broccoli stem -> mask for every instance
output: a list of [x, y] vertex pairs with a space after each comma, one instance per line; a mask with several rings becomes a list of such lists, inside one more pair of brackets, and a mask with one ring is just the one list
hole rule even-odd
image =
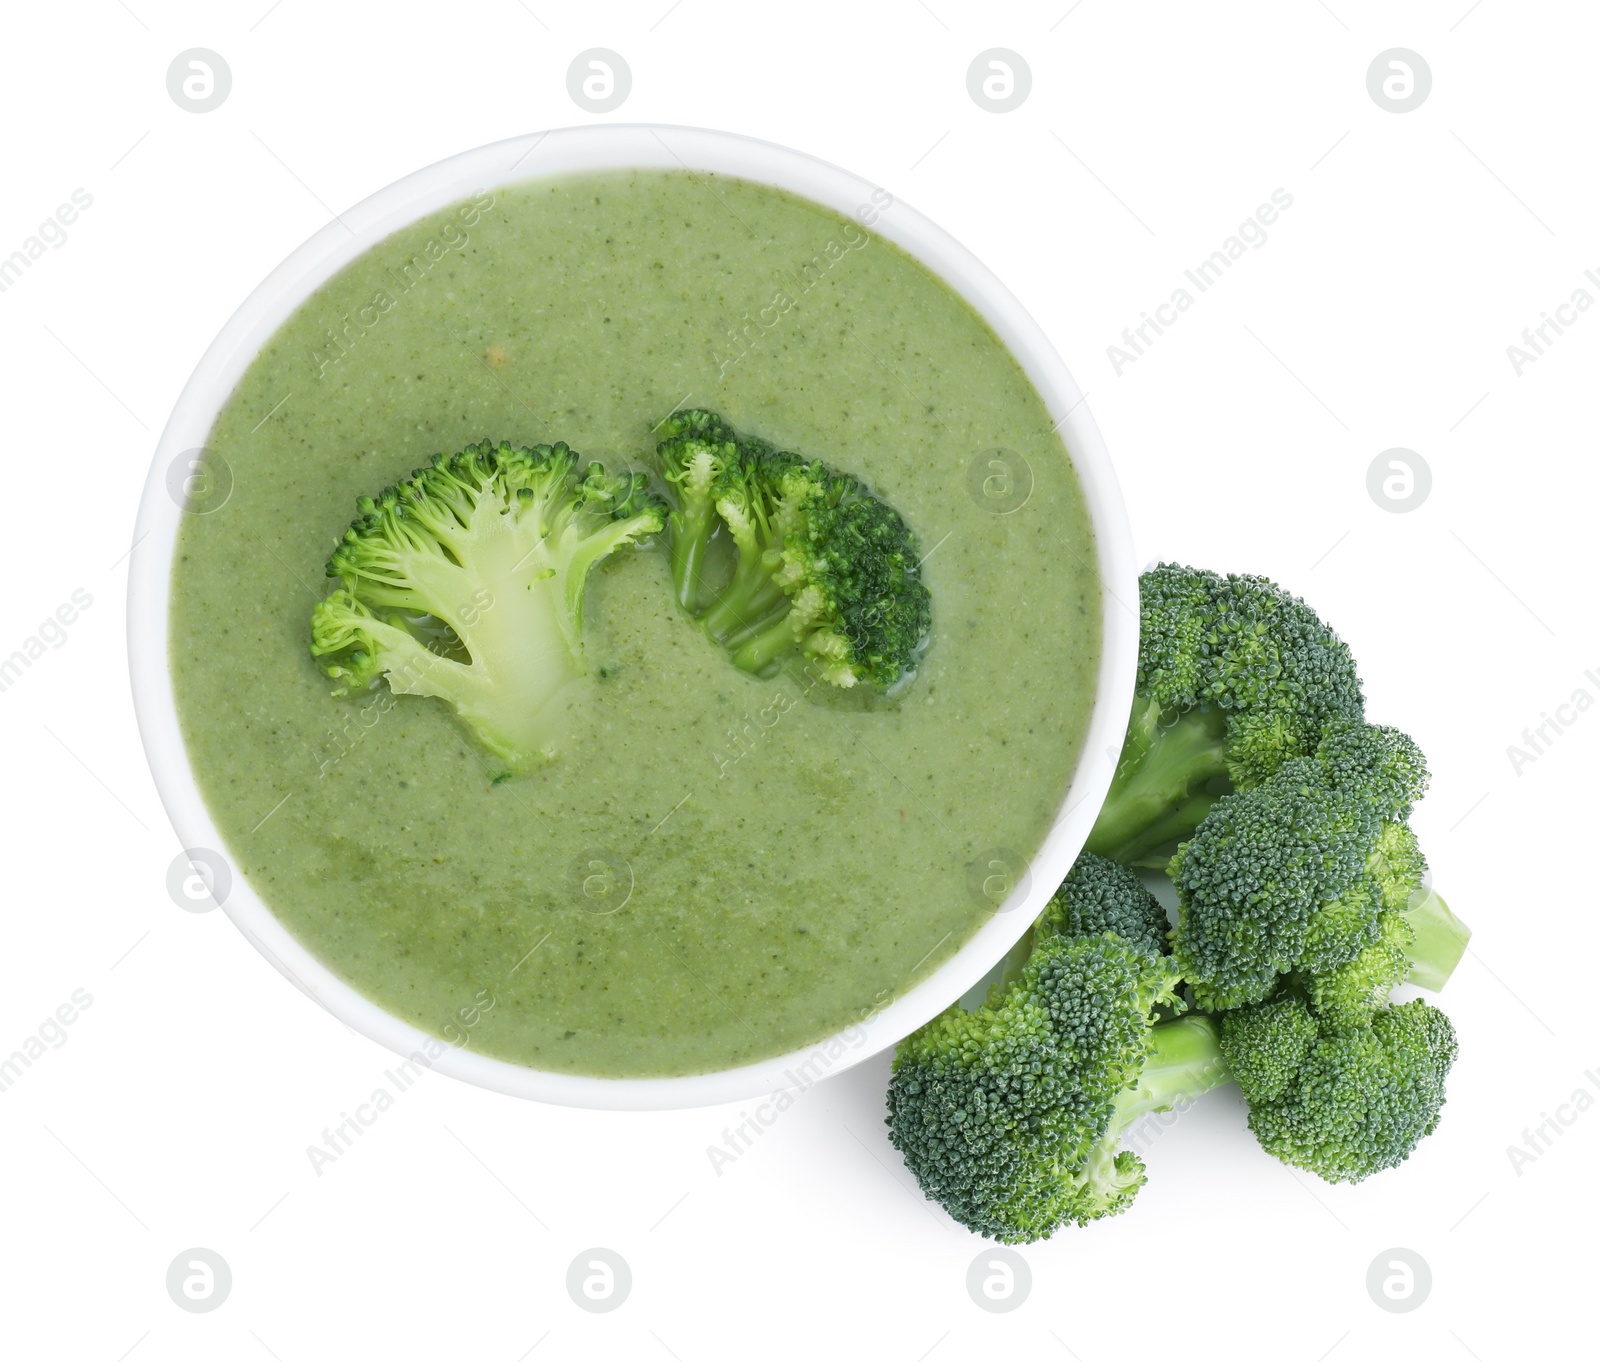
[[626, 519], [611, 521], [605, 528], [588, 533], [574, 544], [568, 539], [563, 540], [563, 548], [571, 544], [564, 566], [558, 569], [564, 580], [563, 598], [572, 636], [568, 644], [575, 657], [583, 622], [582, 614], [585, 589], [589, 573], [596, 564], [623, 546], [651, 533], [653, 525], [658, 527], [661, 522], [646, 513]]
[[787, 603], [786, 598], [769, 573], [758, 566], [753, 569], [747, 566], [745, 554], [741, 552], [739, 566], [732, 581], [704, 616], [704, 628], [717, 643], [727, 646], [741, 635], [763, 624], [765, 618], [776, 606]]
[[1232, 1078], [1221, 1051], [1216, 1024], [1209, 1016], [1193, 1014], [1153, 1026], [1150, 1034], [1151, 1048], [1137, 1083], [1118, 1096], [1112, 1118], [1112, 1129], [1120, 1132], [1148, 1113], [1170, 1110], [1228, 1082]]
[[[1231, 1076], [1220, 1050], [1216, 1025], [1206, 1016], [1189, 1016], [1152, 1027], [1150, 1051], [1139, 1081], [1116, 1097], [1105, 1131], [1091, 1149], [1085, 1165], [1085, 1180], [1098, 1190], [1106, 1205], [1115, 1205], [1138, 1190], [1146, 1175], [1137, 1148], [1148, 1145], [1148, 1139], [1140, 1139], [1134, 1129], [1147, 1114], [1172, 1110], [1229, 1081]], [[1122, 1151], [1123, 1140], [1133, 1131], [1135, 1150]]]
[[698, 615], [704, 592], [702, 582], [706, 550], [714, 528], [714, 509], [708, 500], [670, 515], [670, 569], [677, 603], [690, 614]]
[[1402, 914], [1415, 931], [1415, 939], [1410, 949], [1411, 968], [1406, 981], [1433, 991], [1442, 989], [1463, 956], [1471, 936], [1471, 930], [1456, 916], [1442, 897], [1430, 888], [1423, 888], [1421, 901]]
[[734, 652], [769, 629], [774, 624], [786, 618], [790, 610], [791, 602], [785, 597], [781, 597], [759, 617], [753, 617], [743, 625], [732, 630], [723, 636], [720, 641], [730, 652]]
[[1190, 837], [1217, 797], [1201, 788], [1216, 778], [1227, 776], [1225, 721], [1222, 711], [1193, 709], [1165, 721], [1155, 701], [1139, 697], [1134, 706], [1116, 775], [1087, 843], [1088, 850], [1129, 865], [1150, 863], [1163, 868], [1168, 857], [1156, 854]]
[[775, 621], [767, 625], [735, 649], [732, 655], [733, 662], [742, 669], [758, 675], [765, 673], [775, 666], [786, 652], [795, 646], [796, 636], [786, 609]]
[[1162, 815], [1126, 846], [1124, 861], [1127, 865], [1165, 871], [1177, 846], [1191, 837], [1220, 795], [1202, 791], [1191, 796]]
[[372, 617], [363, 624], [366, 632], [383, 647], [389, 687], [394, 694], [438, 697], [454, 705], [488, 750], [514, 768], [552, 752], [552, 726], [545, 712], [560, 690], [585, 673], [573, 639], [562, 623], [563, 606], [551, 581], [539, 580], [522, 583], [506, 577], [492, 606], [475, 615], [470, 625], [458, 618], [457, 629], [473, 660], [468, 664], [432, 652], [405, 627]]
[[704, 557], [705, 541], [691, 529], [681, 529], [675, 524], [671, 538], [670, 567], [675, 597], [680, 607], [691, 614], [695, 614], [700, 596], [700, 580]]

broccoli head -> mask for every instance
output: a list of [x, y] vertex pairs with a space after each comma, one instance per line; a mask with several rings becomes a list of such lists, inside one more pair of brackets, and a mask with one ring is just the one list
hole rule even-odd
[[1329, 724], [1362, 720], [1365, 702], [1349, 649], [1311, 608], [1262, 577], [1220, 574], [1163, 563], [1140, 578], [1140, 647], [1135, 702], [1117, 772], [1088, 843], [1090, 849], [1128, 864], [1163, 866], [1174, 847], [1192, 833], [1220, 793], [1256, 786], [1291, 759], [1312, 754]]
[[1069, 936], [1098, 936], [1108, 932], [1153, 955], [1167, 954], [1168, 921], [1166, 911], [1131, 870], [1111, 860], [1083, 852], [1047, 906], [1036, 927], [1036, 932], [1053, 931]]
[[583, 593], [590, 569], [612, 552], [662, 530], [667, 507], [649, 491], [645, 474], [609, 474], [599, 462], [585, 465], [565, 443], [519, 448], [487, 441], [434, 461], [376, 496], [358, 500], [359, 513], [328, 561], [327, 573], [342, 585], [313, 608], [311, 654], [343, 691], [357, 691], [385, 676], [393, 693], [438, 697], [450, 703], [487, 750], [510, 771], [524, 770], [553, 754], [556, 736], [546, 709], [560, 688], [582, 674]]
[[1355, 1007], [1367, 994], [1380, 999], [1414, 969], [1448, 976], [1467, 940], [1438, 929], [1449, 915], [1441, 900], [1422, 889], [1425, 862], [1405, 819], [1428, 776], [1421, 753], [1405, 734], [1375, 725], [1331, 725], [1314, 757], [1293, 758], [1261, 784], [1220, 798], [1168, 868], [1180, 900], [1173, 952], [1199, 1006], [1213, 1011], [1266, 1000], [1284, 975], [1294, 975]]
[[1143, 1161], [1132, 1151], [1119, 1149], [1123, 1132], [1141, 1116], [1198, 1094], [1227, 1080], [1211, 1020], [1198, 1016], [1153, 1025], [1158, 1008], [1174, 1003], [1177, 974], [1152, 931], [1156, 906], [1137, 879], [1102, 861], [1086, 857], [1038, 925], [1027, 965], [974, 1012], [953, 1007], [900, 1044], [889, 1089], [889, 1134], [925, 1192], [965, 1226], [1008, 1243], [1046, 1238], [1063, 1224], [1082, 1225], [1126, 1209], [1146, 1179]]
[[1361, 1018], [1319, 1016], [1309, 1001], [1292, 990], [1277, 999], [1223, 1014], [1219, 1021], [1221, 1049], [1249, 1104], [1249, 1125], [1264, 1148], [1285, 1163], [1307, 1169], [1332, 1182], [1353, 1182], [1402, 1163], [1437, 1125], [1445, 1096], [1445, 1081], [1458, 1052], [1455, 1031], [1446, 1015], [1422, 999], [1379, 1009]]
[[[697, 409], [676, 413], [661, 425], [666, 437], [657, 448], [664, 476], [676, 491], [678, 504], [669, 519], [674, 586], [681, 607], [701, 618], [706, 631], [745, 671], [768, 677], [789, 660], [808, 661], [822, 680], [844, 688], [863, 683], [885, 692], [913, 673], [928, 636], [932, 616], [929, 594], [921, 579], [918, 541], [901, 516], [857, 478], [733, 430], [717, 414]], [[720, 587], [708, 584], [708, 559], [714, 540], [724, 534], [732, 546], [733, 567]]]

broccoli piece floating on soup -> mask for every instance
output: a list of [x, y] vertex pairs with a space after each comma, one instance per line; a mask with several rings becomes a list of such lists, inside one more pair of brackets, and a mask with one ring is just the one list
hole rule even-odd
[[676, 492], [678, 505], [668, 516], [672, 581], [678, 604], [691, 614], [699, 614], [704, 595], [703, 576], [705, 551], [717, 527], [716, 506], [717, 490], [729, 465], [739, 458], [735, 434], [713, 413], [697, 409], [676, 413], [658, 427], [666, 435], [657, 448], [663, 476]]
[[434, 461], [375, 497], [358, 499], [359, 512], [328, 562], [327, 573], [342, 585], [313, 609], [310, 653], [345, 692], [361, 690], [384, 676], [395, 694], [434, 696], [449, 702], [487, 750], [514, 772], [526, 770], [555, 754], [557, 736], [546, 708], [564, 685], [585, 673], [582, 651], [583, 599], [588, 573], [606, 555], [661, 531], [667, 507], [649, 491], [645, 474], [610, 474], [597, 462], [585, 464], [565, 443], [520, 448], [486, 441]]
[[[678, 505], [669, 518], [673, 577], [678, 601], [745, 672], [770, 677], [789, 660], [808, 661], [822, 680], [843, 688], [863, 684], [886, 692], [914, 672], [931, 626], [930, 596], [921, 579], [919, 541], [901, 516], [856, 477], [735, 431], [717, 414], [697, 409], [675, 413], [664, 422], [658, 453], [664, 476], [677, 492]], [[707, 550], [717, 534], [729, 537], [735, 561], [729, 580], [714, 588], [706, 581]]]

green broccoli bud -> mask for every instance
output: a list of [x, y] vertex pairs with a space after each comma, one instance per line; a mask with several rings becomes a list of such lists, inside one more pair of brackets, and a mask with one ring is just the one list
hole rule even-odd
[[1166, 911], [1131, 870], [1109, 859], [1086, 852], [1082, 854], [1044, 910], [1035, 931], [1053, 931], [1066, 936], [1098, 936], [1108, 932], [1157, 957], [1166, 953], [1169, 927]]

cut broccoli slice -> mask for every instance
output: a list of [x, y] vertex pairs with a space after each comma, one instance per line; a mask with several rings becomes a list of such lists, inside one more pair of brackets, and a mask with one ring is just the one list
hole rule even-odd
[[566, 443], [525, 448], [485, 441], [449, 458], [442, 456], [373, 498], [359, 499], [359, 514], [328, 562], [327, 573], [342, 585], [313, 609], [311, 654], [344, 691], [362, 690], [383, 675], [394, 693], [437, 697], [450, 703], [488, 751], [510, 772], [526, 770], [554, 754], [558, 735], [546, 710], [558, 692], [585, 671], [582, 653], [583, 599], [588, 573], [601, 559], [627, 544], [639, 543], [663, 528], [666, 508], [639, 473], [609, 474], [600, 463], [583, 464]]
[[[931, 601], [921, 576], [918, 540], [899, 514], [856, 477], [735, 431], [717, 414], [697, 409], [674, 414], [664, 424], [658, 458], [679, 502], [670, 519], [676, 597], [741, 669], [763, 677], [773, 675], [788, 661], [807, 661], [821, 680], [844, 688], [864, 683], [881, 692], [890, 690], [914, 672], [931, 630]], [[706, 581], [707, 552], [718, 532], [729, 536], [735, 560], [729, 580], [716, 587]]]

